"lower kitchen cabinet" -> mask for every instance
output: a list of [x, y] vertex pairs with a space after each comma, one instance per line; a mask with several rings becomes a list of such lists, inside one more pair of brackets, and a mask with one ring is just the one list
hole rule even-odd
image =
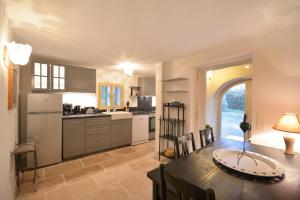
[[85, 119], [81, 118], [77, 119], [67, 119], [63, 120], [63, 159], [66, 159], [74, 157], [79, 156], [85, 153]]
[[89, 153], [104, 150], [112, 147], [111, 143], [112, 144], [111, 140], [112, 130], [111, 117], [109, 116], [107, 117], [87, 118], [86, 119], [86, 134], [85, 132], [86, 138], [86, 145], [85, 147], [86, 153]]
[[96, 152], [127, 145], [131, 144], [132, 140], [132, 119], [111, 120], [111, 116], [100, 116], [102, 117], [82, 118], [71, 118], [63, 119], [63, 159], [67, 159], [91, 153]]
[[124, 146], [125, 145], [131, 144], [132, 140], [132, 119], [123, 119], [119, 120], [112, 120], [112, 147]]
[[99, 151], [111, 148], [111, 134], [109, 133], [104, 133], [106, 134], [102, 134], [92, 135], [86, 136], [86, 153], [90, 153]]

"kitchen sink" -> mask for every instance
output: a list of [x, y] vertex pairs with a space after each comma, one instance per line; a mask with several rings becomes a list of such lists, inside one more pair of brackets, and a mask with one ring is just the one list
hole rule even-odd
[[120, 111], [116, 111], [118, 112], [102, 112], [105, 114], [111, 115], [111, 120], [127, 119], [132, 118], [132, 113], [130, 112]]

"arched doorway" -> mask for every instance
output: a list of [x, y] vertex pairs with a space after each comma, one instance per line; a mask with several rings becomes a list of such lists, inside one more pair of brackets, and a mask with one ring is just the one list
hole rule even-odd
[[221, 137], [239, 140], [243, 140], [243, 133], [238, 125], [243, 121], [243, 117], [244, 113], [247, 113], [247, 109], [246, 100], [247, 99], [246, 82], [240, 82], [233, 85], [232, 85], [224, 90], [220, 103], [221, 104], [220, 115], [221, 115], [220, 126]]

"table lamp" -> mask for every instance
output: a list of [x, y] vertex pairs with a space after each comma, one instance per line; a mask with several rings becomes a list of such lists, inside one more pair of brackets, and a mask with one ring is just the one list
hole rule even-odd
[[[298, 117], [297, 114], [291, 113], [286, 113], [282, 115], [276, 124], [274, 124], [272, 128], [276, 130], [282, 131], [290, 133], [300, 133], [300, 122]], [[286, 145], [285, 153], [288, 154], [292, 155], [294, 154], [293, 147], [295, 139], [294, 137], [288, 134], [287, 133], [284, 137], [285, 147]]]

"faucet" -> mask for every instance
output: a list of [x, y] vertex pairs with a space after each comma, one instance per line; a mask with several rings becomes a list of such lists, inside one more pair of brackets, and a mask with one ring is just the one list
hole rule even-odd
[[111, 112], [116, 112], [116, 110], [114, 106], [113, 106], [112, 110], [114, 111]]

